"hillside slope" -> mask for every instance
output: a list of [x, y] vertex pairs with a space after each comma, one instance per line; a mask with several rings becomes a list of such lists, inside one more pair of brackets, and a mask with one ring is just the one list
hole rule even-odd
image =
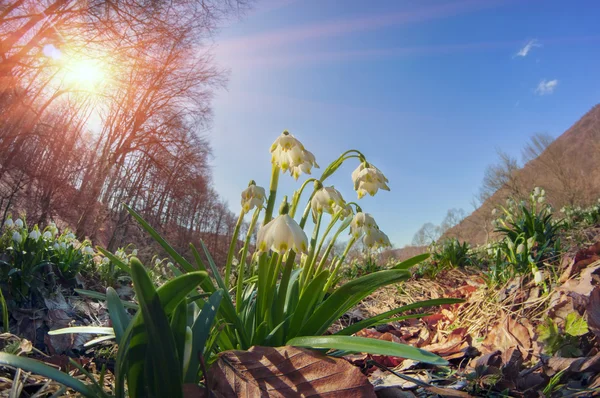
[[[553, 142], [540, 156], [529, 162], [515, 174], [519, 195], [525, 195], [537, 186], [545, 188], [549, 202], [556, 210], [567, 204], [586, 205], [600, 198], [600, 105], [596, 105], [570, 128]], [[491, 225], [492, 217], [491, 212], [499, 204], [504, 203], [508, 195], [515, 194], [515, 190], [504, 188], [498, 191], [483, 203], [479, 208], [457, 225], [446, 232], [441, 239], [454, 237], [475, 244], [483, 244], [489, 239], [493, 229]]]

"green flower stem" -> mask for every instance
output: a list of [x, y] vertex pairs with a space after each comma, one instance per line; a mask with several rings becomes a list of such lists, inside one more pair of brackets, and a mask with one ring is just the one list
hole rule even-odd
[[324, 254], [322, 256], [317, 269], [314, 274], [317, 275], [321, 272], [325, 265], [327, 259], [341, 232], [347, 228], [347, 225], [342, 225], [334, 235], [327, 247]]
[[264, 313], [266, 308], [266, 304], [268, 291], [269, 276], [273, 261], [276, 261], [277, 257], [277, 253], [272, 253], [270, 264], [267, 263], [269, 259], [267, 253], [262, 253], [259, 258], [258, 269], [258, 277], [257, 281], [258, 287], [257, 296], [256, 301], [257, 299], [256, 325], [260, 325], [264, 317]]
[[322, 219], [322, 212], [317, 216], [317, 220], [313, 230], [313, 234], [310, 241], [309, 250], [306, 260], [304, 264], [300, 282], [301, 290], [308, 284], [309, 278], [311, 274], [314, 263], [314, 258], [316, 243], [318, 237]]
[[271, 323], [273, 319], [271, 310], [277, 291], [276, 286], [278, 277], [283, 261], [283, 254], [279, 255], [274, 253], [274, 257], [278, 257], [274, 265], [274, 261], [271, 262], [270, 272], [272, 276], [268, 287], [267, 296], [266, 308], [264, 313], [263, 320], [268, 322], [270, 327], [274, 326]]
[[257, 208], [254, 212], [245, 240], [240, 259], [238, 267], [238, 275], [236, 293], [236, 309], [238, 313], [241, 311], [243, 287], [243, 283], [245, 275], [245, 265], [249, 246], [253, 231], [254, 231], [261, 209]]
[[[313, 257], [315, 263], [318, 258], [323, 245], [326, 238], [331, 231], [331, 230], [339, 219], [341, 212], [337, 212], [332, 218], [321, 238], [318, 245]], [[313, 275], [317, 276], [320, 271], [321, 271], [321, 267], [318, 267], [312, 275], [309, 275], [309, 280]], [[322, 258], [319, 264], [323, 262], [324, 258]], [[336, 241], [332, 240], [332, 243]]]
[[324, 288], [324, 293], [327, 292], [334, 282], [341, 266], [345, 259], [349, 251], [357, 240], [354, 236], [349, 241], [342, 255], [339, 259], [335, 267], [331, 273], [326, 284]]
[[271, 221], [275, 203], [277, 191], [279, 177], [280, 171], [279, 167], [274, 164], [272, 167], [272, 171], [270, 183], [269, 194], [263, 225], [265, 225], [270, 221]]
[[[297, 191], [295, 191], [293, 196], [292, 203], [289, 213], [290, 217], [294, 218], [296, 210], [300, 200], [300, 198], [304, 190], [309, 183], [316, 181], [316, 179], [314, 178], [308, 178]], [[314, 193], [314, 191], [312, 195], [311, 193], [311, 200]]]
[[344, 161], [353, 158], [358, 158], [362, 162], [366, 161], [365, 156], [361, 152], [357, 150], [352, 149], [345, 152], [341, 155], [326, 168], [321, 176], [320, 181], [323, 182], [329, 177], [342, 165]]
[[224, 282], [226, 287], [229, 288], [229, 282], [231, 270], [231, 267], [234, 255], [234, 252], [237, 245], [238, 237], [241, 226], [242, 225], [245, 213], [242, 211], [239, 216], [236, 224], [234, 230], [233, 234], [229, 248], [226, 262], [225, 273], [225, 278]]

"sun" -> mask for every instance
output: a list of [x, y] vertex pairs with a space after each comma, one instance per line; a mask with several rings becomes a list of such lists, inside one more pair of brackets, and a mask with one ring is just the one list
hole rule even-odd
[[77, 57], [65, 57], [64, 64], [64, 77], [63, 81], [68, 85], [74, 89], [78, 89], [90, 92], [97, 92], [102, 84], [104, 83], [107, 77], [106, 69], [102, 62], [96, 59]]

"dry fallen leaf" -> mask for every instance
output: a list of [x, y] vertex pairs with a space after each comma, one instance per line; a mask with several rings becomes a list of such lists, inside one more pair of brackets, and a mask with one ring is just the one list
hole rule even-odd
[[522, 319], [520, 322], [504, 314], [500, 321], [492, 327], [482, 346], [490, 352], [498, 350], [503, 352], [512, 347], [519, 347], [525, 356], [525, 360], [530, 358], [532, 351], [532, 335], [526, 319]]
[[600, 340], [600, 286], [596, 286], [592, 292], [590, 296], [588, 304], [586, 307], [587, 321], [589, 330], [593, 332], [599, 342]]
[[314, 397], [318, 396], [337, 397], [375, 397], [373, 387], [359, 369], [343, 359], [329, 357], [311, 350], [287, 346], [277, 348], [267, 347], [253, 347], [248, 351], [223, 351], [211, 368], [209, 383], [210, 387], [218, 396], [231, 397], [245, 396], [250, 397]]

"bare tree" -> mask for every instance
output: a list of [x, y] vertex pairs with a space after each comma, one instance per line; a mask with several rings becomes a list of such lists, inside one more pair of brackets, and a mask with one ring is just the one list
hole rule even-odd
[[499, 190], [503, 188], [507, 189], [510, 196], [521, 197], [523, 189], [518, 172], [520, 169], [517, 160], [499, 149], [497, 153], [499, 157], [498, 163], [488, 166], [485, 171], [483, 181], [478, 195], [479, 201], [483, 203], [486, 200]]
[[430, 222], [427, 222], [416, 232], [413, 238], [412, 243], [413, 246], [426, 246], [436, 241], [441, 235], [441, 230], [439, 226], [437, 226]]

